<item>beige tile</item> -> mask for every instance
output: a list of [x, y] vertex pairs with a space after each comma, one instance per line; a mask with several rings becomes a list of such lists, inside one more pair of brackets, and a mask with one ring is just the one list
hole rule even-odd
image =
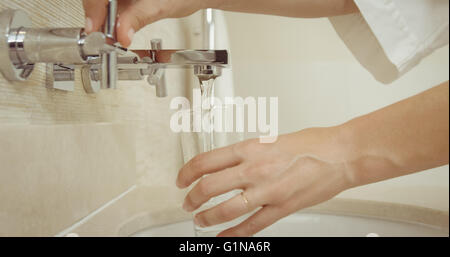
[[126, 190], [135, 182], [136, 171], [135, 162], [136, 158], [135, 149], [134, 128], [129, 125], [117, 124], [94, 124], [90, 125], [30, 126], [0, 126], [0, 236], [50, 236], [59, 232]]

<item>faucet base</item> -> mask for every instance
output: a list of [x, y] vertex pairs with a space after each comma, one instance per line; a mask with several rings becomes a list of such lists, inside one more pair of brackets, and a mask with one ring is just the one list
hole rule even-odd
[[8, 9], [0, 13], [0, 37], [2, 38], [0, 41], [0, 71], [7, 80], [14, 81], [25, 81], [31, 74], [34, 68], [34, 64], [15, 64], [14, 60], [20, 60], [20, 54], [16, 51], [10, 51], [10, 49], [23, 49], [23, 43], [18, 39], [19, 35], [18, 30], [24, 27], [29, 27], [33, 24], [26, 13], [20, 10], [14, 10]]

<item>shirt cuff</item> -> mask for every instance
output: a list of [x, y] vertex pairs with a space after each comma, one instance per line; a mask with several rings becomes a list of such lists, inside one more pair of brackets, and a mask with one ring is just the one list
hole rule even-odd
[[417, 47], [417, 40], [409, 29], [406, 22], [392, 0], [377, 1], [369, 0], [354, 0], [361, 12], [342, 16], [328, 18], [338, 34], [358, 61], [373, 75], [376, 80], [386, 84], [390, 83], [399, 77], [417, 64], [420, 60]]

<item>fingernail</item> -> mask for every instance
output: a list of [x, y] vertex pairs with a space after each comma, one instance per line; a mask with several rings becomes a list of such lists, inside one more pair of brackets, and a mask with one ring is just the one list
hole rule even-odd
[[132, 42], [135, 32], [135, 31], [132, 27], [128, 32], [128, 37], [130, 41], [130, 44]]
[[88, 17], [85, 20], [85, 29], [86, 33], [88, 33], [92, 32], [93, 26], [92, 20]]
[[177, 179], [176, 182], [177, 187], [181, 189], [183, 189], [187, 187], [188, 186], [184, 184], [181, 179]]
[[185, 211], [190, 212], [191, 207], [185, 202], [187, 201], [184, 202], [182, 207]]
[[197, 226], [204, 227], [204, 225], [198, 217], [199, 216], [195, 216], [194, 218], [194, 222]]

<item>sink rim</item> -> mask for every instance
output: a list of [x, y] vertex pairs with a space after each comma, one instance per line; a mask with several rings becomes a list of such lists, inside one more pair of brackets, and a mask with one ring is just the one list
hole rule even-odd
[[[368, 236], [372, 234], [376, 236], [386, 237], [448, 237], [448, 233], [437, 227], [424, 224], [399, 221], [394, 221], [387, 219], [382, 219], [375, 217], [333, 214], [334, 213], [320, 213], [312, 211], [299, 211], [277, 221], [274, 225], [263, 230], [254, 235], [256, 237], [288, 237], [292, 236], [297, 237], [353, 237]], [[178, 222], [146, 228], [133, 233], [130, 237], [190, 237], [194, 236], [192, 219]], [[297, 225], [306, 225], [307, 235], [299, 231], [293, 232], [289, 229]], [[334, 226], [337, 221], [339, 225], [331, 232], [326, 232], [329, 228]], [[359, 225], [348, 230], [349, 226], [352, 222]], [[185, 231], [188, 225], [190, 231]], [[343, 227], [341, 222], [346, 222], [342, 224], [348, 224]], [[370, 231], [375, 231], [378, 233], [371, 233]], [[365, 228], [368, 232], [363, 232]]]
[[[411, 205], [387, 202], [374, 201], [370, 200], [347, 199], [343, 198], [335, 198], [318, 205], [301, 210], [296, 213], [310, 213], [349, 216], [384, 220], [389, 221], [406, 223], [425, 226], [443, 231], [445, 233], [449, 234], [449, 212], [440, 210]], [[167, 217], [167, 212], [170, 211], [173, 213], [180, 212], [180, 208], [174, 208], [171, 210], [166, 209], [165, 211], [142, 213], [129, 220], [119, 227], [117, 235], [122, 236], [129, 236], [144, 230], [185, 221], [190, 220], [190, 216], [182, 215], [175, 220], [165, 220], [160, 217]], [[150, 217], [158, 217], [146, 226], [142, 226], [138, 229], [135, 228], [130, 231], [130, 225], [148, 223]], [[146, 219], [148, 222], [141, 222]]]

